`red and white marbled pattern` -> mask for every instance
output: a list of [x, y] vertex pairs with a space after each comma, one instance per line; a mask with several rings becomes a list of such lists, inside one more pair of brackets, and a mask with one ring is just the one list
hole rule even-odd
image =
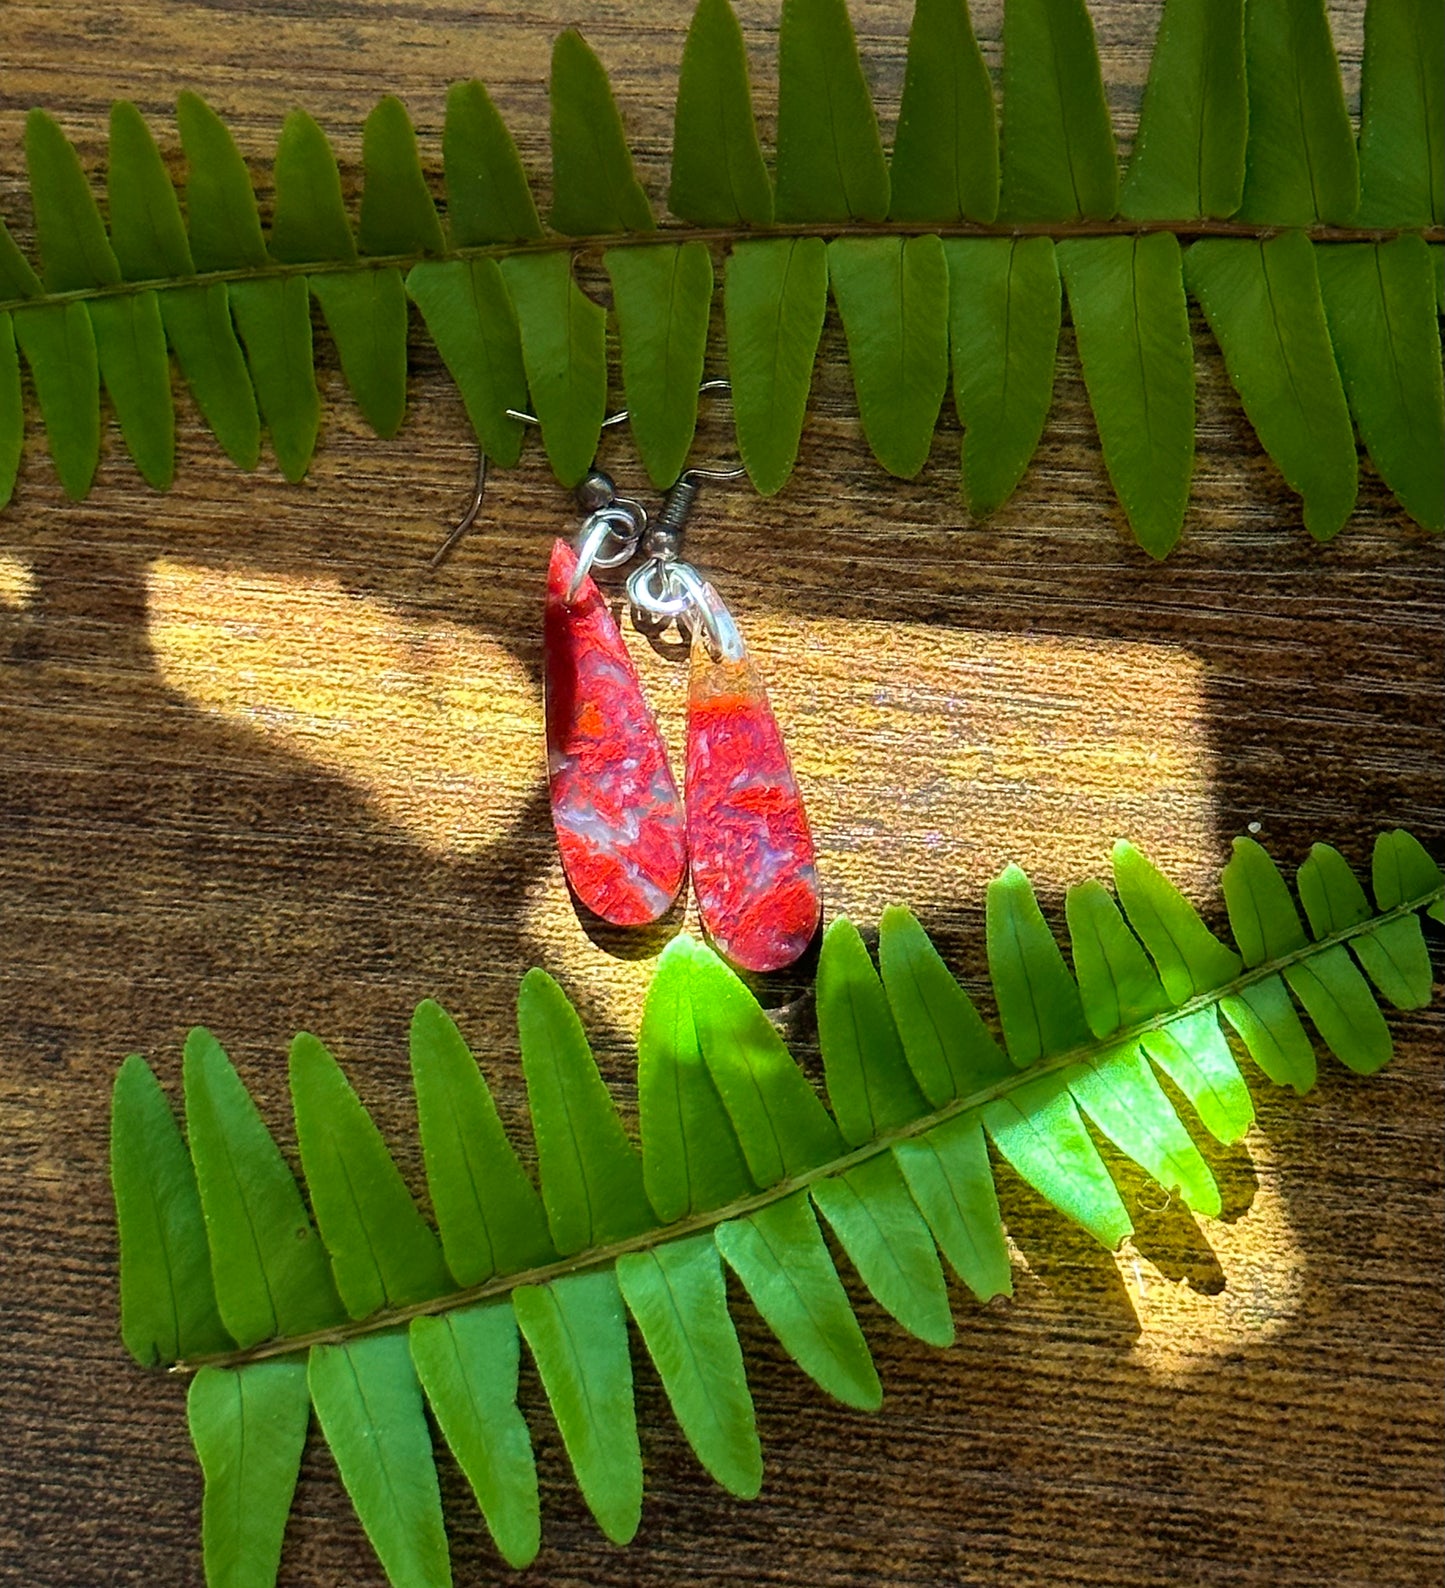
[[585, 577], [571, 603], [566, 592], [576, 570], [575, 551], [558, 539], [551, 558], [545, 616], [546, 721], [551, 808], [563, 867], [575, 895], [591, 912], [614, 925], [646, 925], [667, 913], [681, 887], [687, 862], [682, 804], [661, 737], [617, 625], [591, 576]]
[[686, 780], [687, 818], [692, 884], [705, 929], [719, 951], [738, 967], [760, 973], [784, 968], [799, 958], [812, 940], [820, 920], [821, 903], [814, 848], [801, 795], [760, 675], [747, 658], [714, 660], [700, 639], [693, 646], [689, 704]]

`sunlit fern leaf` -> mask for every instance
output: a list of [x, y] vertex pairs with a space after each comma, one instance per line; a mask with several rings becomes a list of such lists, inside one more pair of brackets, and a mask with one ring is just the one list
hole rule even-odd
[[[105, 179], [110, 232], [71, 144], [44, 110], [31, 112], [25, 141], [40, 271], [0, 229], [0, 501], [12, 492], [26, 429], [24, 367], [62, 487], [77, 499], [90, 489], [102, 450], [102, 387], [143, 478], [165, 488], [175, 455], [167, 344], [222, 447], [242, 467], [255, 464], [262, 420], [287, 478], [305, 475], [319, 433], [314, 298], [358, 407], [379, 435], [394, 435], [406, 414], [410, 298], [460, 390], [473, 431], [492, 462], [516, 463], [523, 430], [507, 413], [531, 408], [558, 481], [575, 485], [594, 460], [614, 349], [645, 470], [664, 489], [686, 465], [701, 374], [731, 378], [742, 463], [763, 495], [782, 489], [798, 456], [831, 268], [865, 436], [884, 468], [909, 478], [927, 465], [950, 353], [966, 503], [981, 518], [1009, 499], [1038, 447], [1050, 406], [1062, 262], [1085, 379], [1107, 466], [1135, 540], [1158, 558], [1184, 529], [1193, 451], [1193, 363], [1185, 291], [1200, 301], [1251, 420], [1321, 540], [1340, 530], [1356, 501], [1353, 416], [1379, 473], [1409, 515], [1436, 532], [1445, 520], [1445, 412], [1438, 361], [1445, 201], [1445, 24], [1435, 0], [1368, 0], [1358, 152], [1323, 0], [1166, 0], [1128, 172], [1122, 184], [1087, 0], [1006, 0], [999, 104], [962, 0], [918, 0], [912, 22], [895, 145], [886, 150], [845, 0], [780, 0], [774, 192], [752, 105], [745, 38], [729, 0], [699, 0], [680, 64], [669, 202], [676, 223], [659, 227], [602, 62], [575, 29], [556, 40], [549, 92], [553, 231], [545, 229], [515, 144], [481, 82], [449, 88], [437, 179], [401, 101], [383, 96], [362, 129], [359, 194], [305, 110], [286, 117], [275, 156], [273, 225], [264, 235], [250, 172], [224, 124], [192, 93], [180, 95], [176, 119], [186, 160], [184, 221], [165, 158], [133, 105], [114, 106]], [[571, 264], [605, 249], [612, 294], [605, 308]], [[703, 371], [719, 278], [726, 326], [725, 368]]]
[[142, 1364], [197, 1368], [189, 1414], [206, 1481], [203, 1531], [209, 1584], [273, 1581], [310, 1401], [362, 1524], [394, 1585], [447, 1584], [450, 1575], [426, 1405], [470, 1484], [503, 1558], [523, 1567], [540, 1548], [538, 1478], [517, 1383], [525, 1341], [581, 1491], [607, 1537], [625, 1543], [640, 1525], [643, 1485], [628, 1315], [698, 1461], [734, 1495], [756, 1494], [763, 1474], [752, 1394], [723, 1275], [728, 1268], [786, 1353], [831, 1396], [858, 1408], [877, 1407], [883, 1390], [818, 1214], [879, 1306], [924, 1341], [945, 1346], [957, 1326], [938, 1255], [981, 1301], [1012, 1290], [989, 1146], [1067, 1217], [1115, 1248], [1132, 1226], [1095, 1129], [1200, 1214], [1219, 1212], [1214, 1176], [1158, 1077], [1167, 1078], [1218, 1140], [1236, 1141], [1250, 1125], [1251, 1102], [1220, 1020], [1233, 1024], [1270, 1078], [1305, 1089], [1316, 1059], [1295, 1000], [1346, 1065], [1369, 1072], [1391, 1049], [1370, 981], [1393, 1003], [1416, 1008], [1429, 997], [1431, 972], [1419, 913], [1445, 916], [1445, 874], [1414, 838], [1395, 830], [1375, 844], [1372, 900], [1339, 852], [1318, 844], [1298, 872], [1301, 911], [1276, 865], [1255, 841], [1240, 838], [1222, 879], [1233, 949], [1137, 849], [1115, 849], [1116, 896], [1095, 881], [1068, 890], [1066, 954], [1023, 871], [1009, 866], [988, 889], [986, 945], [1002, 1045], [908, 910], [890, 908], [878, 928], [878, 968], [853, 925], [835, 920], [823, 939], [815, 996], [829, 1110], [752, 994], [712, 950], [681, 936], [662, 955], [639, 1037], [639, 1147], [635, 1147], [564, 991], [540, 970], [524, 978], [517, 1008], [541, 1191], [522, 1170], [460, 1031], [435, 1003], [418, 1007], [410, 1044], [434, 1234], [339, 1066], [314, 1037], [297, 1037], [291, 1063], [297, 1140], [316, 1229], [278, 1149], [216, 1040], [199, 1029], [186, 1042], [186, 1142], [151, 1070], [133, 1055], [116, 1077], [111, 1168], [120, 1234], [122, 1339]]

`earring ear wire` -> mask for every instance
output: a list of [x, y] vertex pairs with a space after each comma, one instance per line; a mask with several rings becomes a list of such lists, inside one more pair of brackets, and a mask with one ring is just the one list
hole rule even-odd
[[[428, 562], [429, 572], [439, 569], [474, 526], [482, 508], [488, 473], [488, 461], [485, 453], [479, 444], [476, 477], [472, 496], [463, 514], [451, 528]], [[680, 505], [683, 516], [696, 493], [696, 482], [705, 480], [722, 481], [738, 478], [746, 473], [745, 466], [739, 465], [725, 468], [691, 467], [685, 469], [667, 495], [669, 503], [685, 484], [692, 487]], [[590, 512], [612, 504], [611, 481], [600, 471], [592, 470], [578, 488], [583, 507]], [[724, 378], [704, 380], [698, 387], [699, 396], [731, 391], [731, 382]], [[508, 408], [503, 411], [506, 417], [528, 426], [538, 426], [541, 422], [536, 416], [519, 409]], [[612, 428], [630, 419], [630, 409], [623, 408], [605, 417], [600, 428]], [[598, 480], [605, 481], [607, 489], [600, 500], [589, 500], [584, 493]], [[599, 558], [598, 565], [605, 567], [609, 564]]]

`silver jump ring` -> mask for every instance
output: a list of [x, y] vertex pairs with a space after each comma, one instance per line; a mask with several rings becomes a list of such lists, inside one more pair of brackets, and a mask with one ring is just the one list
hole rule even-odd
[[[654, 616], [665, 619], [679, 618], [695, 604], [695, 598], [682, 584], [680, 573], [686, 565], [654, 558], [637, 568], [627, 581], [627, 593], [633, 606]], [[654, 590], [653, 585], [660, 575], [662, 583], [660, 589]]]
[[[645, 524], [645, 513], [640, 523], [638, 515], [619, 502], [596, 509], [585, 521], [577, 542], [575, 571], [568, 590], [567, 599], [572, 600], [593, 567], [608, 568], [621, 565], [632, 557]], [[605, 549], [609, 541], [613, 542], [611, 549]]]

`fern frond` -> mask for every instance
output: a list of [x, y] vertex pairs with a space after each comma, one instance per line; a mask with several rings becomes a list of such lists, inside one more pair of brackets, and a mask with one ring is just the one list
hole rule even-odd
[[1219, 1213], [1219, 1189], [1160, 1078], [1177, 1090], [1216, 1140], [1239, 1141], [1254, 1113], [1222, 1019], [1271, 1081], [1305, 1091], [1315, 1082], [1316, 1049], [1295, 1004], [1338, 1060], [1364, 1074], [1387, 1062], [1391, 1043], [1376, 995], [1403, 1009], [1427, 1003], [1433, 979], [1419, 912], [1445, 921], [1445, 875], [1415, 839], [1399, 830], [1381, 835], [1373, 853], [1373, 904], [1339, 852], [1317, 844], [1296, 875], [1299, 904], [1266, 851], [1240, 838], [1222, 878], [1233, 946], [1130, 844], [1115, 847], [1114, 889], [1089, 881], [1067, 892], [1068, 959], [1022, 871], [1010, 866], [988, 889], [986, 947], [1001, 1036], [985, 1022], [908, 910], [887, 910], [878, 929], [878, 967], [852, 924], [835, 920], [823, 940], [815, 998], [827, 1107], [751, 993], [711, 950], [682, 935], [662, 955], [639, 1033], [639, 1144], [633, 1145], [564, 991], [540, 970], [523, 979], [517, 1013], [541, 1189], [523, 1171], [463, 1037], [437, 1004], [422, 1003], [411, 1028], [411, 1054], [434, 1233], [341, 1070], [315, 1037], [298, 1036], [290, 1057], [296, 1132], [310, 1209], [220, 1044], [199, 1029], [186, 1042], [185, 1140], [146, 1061], [132, 1054], [116, 1078], [111, 1159], [120, 1236], [122, 1339], [139, 1362], [193, 1371], [189, 1419], [207, 1481], [203, 1528], [208, 1582], [272, 1581], [311, 1405], [377, 1556], [394, 1584], [445, 1584], [450, 1574], [425, 1406], [466, 1473], [502, 1556], [520, 1567], [539, 1549], [537, 1475], [516, 1385], [525, 1340], [586, 1501], [609, 1539], [626, 1543], [639, 1525], [643, 1486], [626, 1319], [633, 1318], [683, 1431], [703, 1466], [734, 1495], [757, 1494], [763, 1465], [745, 1367], [723, 1280], [729, 1268], [786, 1351], [828, 1394], [857, 1407], [877, 1407], [882, 1387], [817, 1218], [820, 1213], [867, 1290], [907, 1330], [934, 1346], [951, 1342], [955, 1323], [939, 1255], [980, 1303], [1012, 1289], [991, 1158], [996, 1152], [1039, 1194], [1111, 1249], [1132, 1234], [1129, 1213], [1094, 1138], [1098, 1133], [1197, 1214]]
[[[87, 493], [100, 455], [102, 386], [143, 478], [168, 487], [175, 456], [168, 345], [221, 446], [242, 468], [255, 466], [262, 418], [284, 475], [300, 479], [316, 445], [318, 414], [310, 301], [315, 299], [357, 406], [379, 435], [391, 436], [404, 418], [410, 299], [456, 381], [480, 444], [499, 463], [518, 460], [522, 433], [507, 412], [531, 404], [557, 478], [573, 484], [592, 462], [605, 395], [608, 309], [615, 312], [622, 378], [639, 453], [659, 489], [682, 469], [696, 422], [695, 384], [719, 275], [742, 458], [761, 493], [779, 491], [793, 470], [830, 282], [850, 354], [863, 432], [882, 466], [907, 478], [926, 466], [951, 354], [968, 506], [982, 517], [1012, 494], [1039, 442], [1052, 396], [1060, 268], [1108, 470], [1134, 535], [1150, 556], [1166, 556], [1183, 530], [1193, 466], [1194, 396], [1186, 295], [1201, 303], [1252, 423], [1322, 540], [1338, 532], [1354, 508], [1356, 431], [1405, 511], [1428, 530], [1445, 529], [1445, 425], [1437, 299], [1445, 210], [1441, 123], [1445, 20], [1436, 0], [1367, 0], [1363, 121], [1356, 147], [1322, 0], [1166, 0], [1133, 155], [1121, 179], [1085, 0], [1006, 0], [1001, 103], [998, 107], [963, 0], [920, 0], [915, 13], [896, 143], [889, 163], [843, 0], [783, 0], [779, 39], [776, 195], [758, 141], [742, 35], [728, 0], [700, 0], [689, 32], [678, 91], [669, 223], [659, 229], [601, 61], [575, 30], [557, 39], [550, 86], [553, 207], [544, 229], [512, 138], [479, 82], [452, 86], [442, 139], [445, 215], [437, 214], [405, 108], [389, 95], [366, 118], [358, 225], [326, 135], [304, 111], [287, 117], [275, 155], [275, 211], [264, 233], [246, 168], [225, 126], [196, 96], [181, 94], [176, 121], [187, 162], [185, 218], [148, 127], [125, 102], [112, 115], [105, 224], [75, 152], [45, 112], [32, 111], [25, 136], [41, 274], [0, 225], [0, 505], [13, 491], [24, 430], [20, 353], [30, 372], [58, 476], [73, 498]], [[592, 300], [573, 277], [572, 260], [601, 252], [613, 287], [611, 306]]]

